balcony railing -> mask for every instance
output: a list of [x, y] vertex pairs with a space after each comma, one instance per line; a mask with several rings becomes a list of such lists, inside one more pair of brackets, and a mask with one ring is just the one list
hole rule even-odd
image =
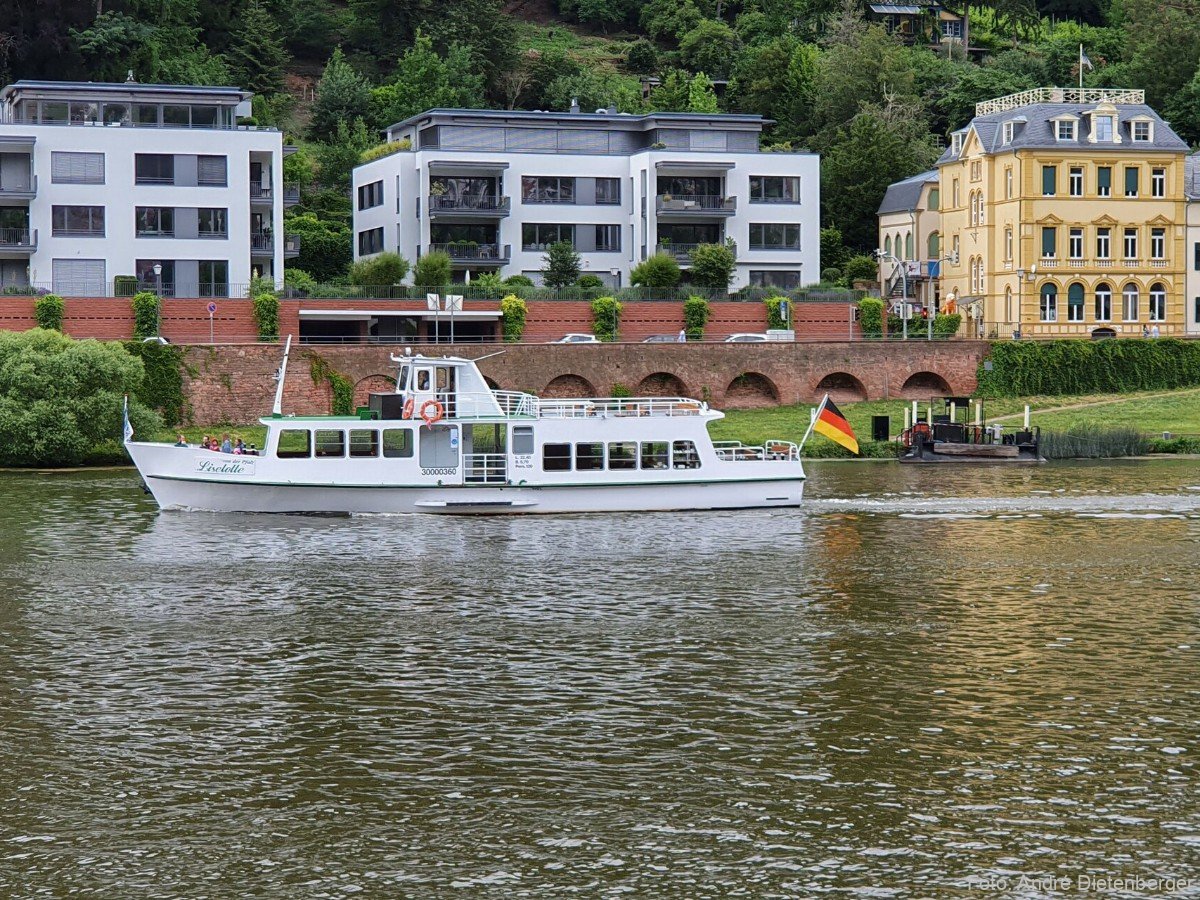
[[0, 248], [13, 249], [31, 249], [37, 246], [37, 232], [28, 228], [13, 228], [0, 228]]
[[[677, 260], [684, 262], [689, 262], [691, 252], [705, 243], [659, 243], [655, 252], [670, 254], [674, 256]], [[706, 243], [720, 243], [720, 241], [714, 241]]]
[[429, 245], [429, 252], [446, 252], [453, 261], [469, 260], [474, 261], [497, 261], [509, 259], [510, 253], [510, 245], [500, 245], [492, 243], [468, 243], [438, 243]]
[[298, 256], [300, 252], [301, 241], [299, 236], [289, 234], [284, 237], [283, 251], [285, 258]]
[[259, 183], [251, 183], [250, 188], [250, 196], [252, 200], [272, 200], [274, 192], [272, 185], [263, 185]]
[[283, 191], [283, 201], [285, 205], [293, 205], [300, 202], [300, 189], [299, 185], [291, 185], [285, 184]]
[[27, 179], [10, 184], [8, 183], [0, 183], [0, 197], [16, 197], [27, 196], [32, 197], [37, 191], [37, 176], [35, 175]]
[[266, 253], [272, 253], [274, 249], [274, 239], [272, 235], [260, 234], [252, 234], [250, 239], [251, 243], [251, 250]]
[[736, 197], [729, 197], [721, 195], [696, 195], [658, 194], [656, 200], [656, 209], [660, 212], [684, 212], [718, 214], [733, 214], [736, 210]]
[[502, 197], [488, 196], [459, 196], [437, 195], [430, 194], [428, 198], [429, 209], [431, 213], [438, 212], [457, 212], [508, 213], [510, 209], [511, 198], [507, 196]]

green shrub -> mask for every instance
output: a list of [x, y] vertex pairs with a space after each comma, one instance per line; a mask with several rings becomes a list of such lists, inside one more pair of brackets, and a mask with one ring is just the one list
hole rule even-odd
[[48, 294], [38, 298], [35, 302], [35, 318], [39, 327], [44, 329], [57, 331], [61, 332], [65, 311], [65, 303], [62, 297], [54, 294]]
[[736, 258], [730, 241], [723, 244], [700, 244], [690, 252], [691, 268], [691, 281], [695, 284], [716, 291], [727, 291], [735, 270]]
[[595, 298], [591, 303], [591, 308], [593, 319], [593, 332], [600, 341], [611, 342], [617, 340], [622, 304], [611, 296]]
[[306, 295], [317, 289], [317, 281], [308, 272], [298, 268], [287, 268], [284, 272], [284, 281], [285, 287], [295, 292]]
[[937, 314], [934, 319], [933, 326], [933, 332], [936, 337], [952, 337], [957, 334], [962, 322], [962, 318], [961, 314], [956, 313], [952, 314]]
[[441, 287], [451, 282], [452, 265], [450, 255], [443, 251], [436, 251], [425, 254], [418, 259], [413, 269], [414, 285], [420, 287]]
[[678, 262], [673, 255], [659, 252], [649, 256], [632, 269], [630, 279], [631, 285], [660, 290], [672, 289], [680, 282], [681, 272]]
[[393, 141], [367, 148], [360, 153], [359, 160], [360, 164], [366, 163], [400, 152], [412, 150], [411, 141], [406, 138], [397, 141]]
[[351, 265], [349, 274], [350, 284], [357, 286], [389, 286], [401, 284], [411, 268], [409, 262], [401, 255], [391, 252], [383, 252], [368, 258], [359, 260]]
[[580, 277], [581, 258], [570, 241], [560, 241], [551, 244], [544, 258], [543, 281], [550, 288], [562, 289], [577, 282]]
[[874, 257], [866, 254], [859, 254], [848, 259], [842, 268], [841, 275], [846, 281], [848, 286], [852, 286], [855, 281], [861, 281], [876, 282], [878, 277], [878, 264]]
[[524, 275], [519, 274], [515, 274], [504, 279], [504, 286], [511, 288], [517, 287], [532, 288], [535, 286], [533, 280]]
[[274, 278], [269, 276], [263, 276], [253, 273], [246, 294], [246, 298], [253, 298], [265, 294], [279, 295]]
[[1068, 433], [1052, 430], [1040, 432], [1039, 451], [1046, 459], [1108, 458], [1143, 455], [1150, 448], [1150, 441], [1134, 428], [1126, 426], [1108, 426], [1096, 424], [1082, 424], [1073, 427]]
[[253, 298], [253, 314], [261, 342], [274, 342], [279, 340], [279, 299], [273, 294], [268, 293], [259, 295]]
[[1200, 438], [1174, 437], [1169, 439], [1159, 438], [1151, 439], [1148, 448], [1148, 453], [1163, 454], [1200, 454]]
[[588, 290], [602, 290], [605, 286], [603, 281], [599, 276], [592, 274], [583, 274], [578, 280], [578, 285], [581, 289]]
[[688, 340], [699, 341], [703, 339], [704, 330], [711, 313], [711, 307], [707, 299], [691, 295], [683, 304], [683, 311], [684, 327]]
[[470, 287], [473, 292], [484, 293], [490, 295], [498, 295], [504, 291], [505, 285], [504, 281], [498, 273], [494, 272], [484, 272], [472, 280]]
[[1152, 341], [1132, 340], [1081, 341], [1077, 340], [1000, 342], [993, 344], [989, 353], [991, 372], [981, 365], [978, 372], [978, 393], [983, 396], [1077, 395], [1172, 389], [1200, 385], [1200, 342], [1164, 338]]
[[143, 364], [118, 342], [76, 341], [56, 331], [34, 329], [24, 332], [0, 332], [0, 466], [72, 466], [80, 464], [102, 445], [111, 447], [121, 434], [123, 395], [130, 395], [129, 416], [136, 436], [146, 437], [161, 429], [161, 418], [138, 399], [145, 375]]
[[134, 330], [133, 335], [135, 339], [142, 339], [157, 335], [159, 328], [159, 312], [161, 299], [154, 293], [149, 291], [143, 291], [136, 294], [131, 301], [131, 305], [134, 318]]
[[523, 336], [527, 313], [527, 306], [524, 300], [511, 294], [501, 299], [500, 304], [504, 341], [510, 343], [519, 342]]
[[842, 278], [842, 270], [835, 267], [829, 267], [821, 270], [821, 280], [823, 283], [832, 284], [838, 281]]
[[182, 383], [182, 350], [177, 346], [155, 342], [131, 341], [124, 344], [127, 352], [142, 360], [144, 377], [136, 397], [146, 406], [156, 410], [161, 414], [164, 426], [171, 428], [181, 424], [185, 417], [185, 402]]
[[309, 353], [309, 359], [311, 376], [315, 385], [319, 385], [323, 382], [329, 384], [331, 391], [331, 415], [350, 415], [353, 411], [353, 382], [347, 377], [329, 366], [327, 362], [316, 353]]
[[764, 301], [766, 307], [767, 315], [767, 329], [785, 329], [787, 325], [782, 312], [782, 305], [786, 298], [778, 296], [766, 297]]
[[132, 297], [137, 291], [138, 280], [136, 276], [128, 275], [118, 275], [113, 278], [114, 286], [114, 297]]
[[884, 303], [880, 298], [866, 297], [858, 301], [858, 322], [863, 335], [867, 337], [882, 337]]
[[617, 398], [628, 398], [633, 396], [632, 390], [626, 385], [622, 383], [613, 383], [611, 390], [610, 397]]

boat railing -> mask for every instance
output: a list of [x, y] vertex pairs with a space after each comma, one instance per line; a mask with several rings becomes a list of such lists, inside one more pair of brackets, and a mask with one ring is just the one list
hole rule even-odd
[[511, 418], [536, 418], [538, 411], [538, 398], [530, 394], [511, 391], [459, 392], [454, 396], [454, 418], [484, 418], [497, 416], [497, 406], [500, 415]]
[[464, 478], [466, 484], [501, 485], [507, 483], [507, 455], [502, 453], [463, 454]]
[[544, 418], [638, 417], [643, 416], [666, 417], [697, 416], [707, 411], [707, 404], [693, 399], [676, 397], [625, 398], [600, 398], [551, 400], [543, 399], [539, 400], [540, 416]]
[[800, 461], [800, 446], [792, 441], [768, 440], [762, 445], [746, 445], [739, 441], [714, 441], [713, 446], [718, 459], [725, 461]]
[[1003, 445], [1010, 444], [1021, 446], [1039, 443], [1040, 431], [1038, 426], [1007, 426], [1000, 423], [982, 424], [945, 423], [935, 421], [932, 426], [921, 421], [901, 433], [901, 443], [908, 448], [918, 441], [926, 443], [941, 442], [980, 445]]

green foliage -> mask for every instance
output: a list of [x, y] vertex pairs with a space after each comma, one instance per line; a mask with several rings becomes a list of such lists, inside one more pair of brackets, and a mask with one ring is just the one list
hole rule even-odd
[[828, 267], [839, 267], [851, 257], [844, 244], [842, 232], [837, 226], [829, 226], [820, 229], [820, 259]]
[[611, 296], [597, 298], [591, 301], [591, 308], [593, 320], [593, 332], [601, 342], [612, 342], [617, 339], [622, 308], [622, 304]]
[[533, 281], [529, 277], [519, 274], [513, 274], [504, 279], [504, 285], [510, 288], [518, 287], [527, 288], [531, 288], [535, 286]]
[[264, 294], [278, 295], [274, 278], [267, 276], [261, 276], [257, 274], [257, 269], [252, 270], [251, 280], [246, 293], [247, 297], [252, 298]]
[[1158, 454], [1179, 454], [1200, 455], [1200, 438], [1175, 437], [1170, 439], [1158, 438], [1150, 440], [1147, 452]]
[[318, 283], [310, 274], [303, 270], [298, 268], [286, 268], [284, 274], [284, 283], [285, 287], [293, 291], [301, 293], [307, 293], [316, 289]]
[[728, 242], [724, 244], [700, 244], [690, 252], [691, 268], [691, 279], [694, 284], [714, 290], [723, 291], [727, 290], [735, 269], [736, 261], [733, 249]]
[[441, 287], [451, 282], [452, 264], [450, 256], [442, 251], [435, 251], [426, 254], [418, 259], [413, 269], [414, 279], [414, 285], [418, 287]]
[[137, 291], [138, 280], [136, 276], [128, 275], [118, 275], [113, 278], [114, 294], [115, 297], [132, 297]]
[[144, 377], [136, 395], [138, 400], [147, 407], [158, 411], [165, 427], [174, 427], [184, 422], [186, 406], [183, 390], [183, 352], [179, 347], [155, 342], [130, 341], [124, 344], [126, 352], [142, 360]]
[[62, 297], [55, 294], [48, 294], [36, 299], [34, 306], [35, 318], [39, 328], [61, 332], [65, 311], [65, 303]]
[[1044, 342], [1020, 341], [997, 343], [992, 346], [989, 357], [993, 365], [992, 371], [978, 370], [979, 393], [986, 396], [1077, 395], [1097, 393], [1123, 393], [1141, 390], [1158, 390], [1200, 385], [1200, 343], [1165, 338], [1160, 340], [1054, 341]]
[[328, 384], [332, 394], [330, 411], [332, 415], [350, 415], [353, 411], [353, 404], [354, 384], [350, 379], [330, 366], [323, 357], [315, 353], [308, 354], [310, 366], [310, 372], [314, 385], [319, 385], [324, 382]]
[[705, 18], [694, 0], [651, 0], [641, 8], [640, 21], [643, 30], [653, 39], [666, 42], [676, 42], [685, 34], [701, 23]]
[[144, 379], [144, 365], [117, 343], [73, 340], [55, 331], [35, 329], [25, 332], [0, 332], [0, 466], [71, 466], [80, 464], [96, 446], [112, 443], [121, 433], [123, 395], [130, 395], [130, 420], [136, 434], [149, 435], [161, 428], [161, 418], [138, 399]]
[[878, 267], [877, 262], [873, 256], [866, 254], [860, 254], [849, 258], [841, 267], [841, 274], [848, 286], [852, 286], [855, 281], [864, 281], [875, 282], [878, 277]]
[[946, 314], [942, 313], [935, 316], [933, 324], [933, 334], [937, 337], [952, 337], [957, 334], [962, 322], [962, 315], [957, 313], [951, 314]]
[[131, 299], [131, 305], [134, 318], [134, 328], [133, 335], [135, 339], [142, 339], [158, 335], [160, 299], [155, 293], [148, 291], [141, 291]]
[[705, 327], [710, 317], [711, 311], [711, 306], [708, 300], [702, 297], [690, 296], [684, 301], [683, 308], [684, 329], [688, 340], [698, 341], [703, 339]]
[[858, 320], [861, 331], [865, 337], [881, 337], [883, 332], [883, 320], [884, 304], [881, 299], [872, 297], [865, 297], [858, 302]]
[[368, 148], [359, 154], [359, 164], [370, 162], [399, 152], [408, 151], [412, 149], [411, 141], [406, 138], [395, 141], [391, 141]]
[[787, 325], [782, 312], [782, 304], [786, 298], [778, 296], [772, 296], [764, 299], [767, 315], [767, 329], [785, 329]]
[[728, 73], [731, 60], [735, 57], [738, 47], [738, 39], [733, 30], [723, 22], [705, 18], [680, 39], [679, 56], [686, 67], [695, 72], [711, 72], [715, 77], [724, 78]]
[[315, 213], [308, 212], [290, 215], [285, 223], [288, 233], [299, 235], [300, 241], [300, 254], [293, 262], [295, 267], [309, 274], [320, 283], [326, 283], [345, 276], [352, 257], [352, 233], [348, 227], [337, 222], [319, 218]]
[[828, 267], [821, 270], [821, 279], [822, 283], [831, 284], [840, 281], [842, 277], [842, 270], [835, 267]]
[[567, 241], [561, 241], [551, 244], [544, 258], [544, 266], [542, 270], [544, 283], [551, 288], [560, 289], [576, 283], [580, 276], [580, 257], [573, 244]]
[[392, 252], [383, 252], [351, 264], [349, 275], [350, 284], [358, 286], [400, 285], [409, 272], [410, 264], [403, 256]]
[[414, 44], [403, 53], [392, 76], [387, 82], [371, 91], [370, 116], [376, 127], [383, 128], [431, 108], [477, 108], [484, 106], [484, 77], [467, 47], [457, 43], [451, 44], [444, 56], [435, 52], [431, 39], [418, 30]]
[[510, 294], [500, 300], [500, 312], [501, 312], [504, 341], [508, 343], [515, 343], [520, 341], [524, 333], [527, 314], [527, 306], [525, 301], [516, 295]]
[[702, 70], [696, 74], [690, 82], [688, 88], [688, 111], [696, 113], [716, 113], [720, 110], [712, 83]]
[[322, 183], [328, 187], [346, 189], [350, 186], [352, 169], [358, 164], [364, 152], [375, 146], [376, 140], [361, 118], [356, 118], [348, 124], [344, 121], [338, 122], [326, 142], [317, 146], [316, 153]]
[[275, 19], [261, 0], [251, 0], [243, 8], [233, 32], [230, 45], [224, 52], [223, 56], [237, 84], [258, 94], [274, 93], [282, 89], [285, 69], [290, 58], [283, 45]]
[[661, 290], [671, 290], [680, 282], [681, 272], [678, 262], [672, 254], [659, 252], [649, 256], [632, 268], [630, 279], [632, 285]]
[[628, 398], [634, 396], [632, 390], [625, 384], [619, 382], [613, 384], [610, 391], [610, 396], [614, 398]]
[[658, 70], [658, 55], [653, 43], [644, 39], [639, 39], [630, 44], [625, 57], [625, 65], [628, 70], [636, 74], [652, 74]]
[[1150, 441], [1136, 429], [1128, 426], [1111, 426], [1092, 424], [1082, 424], [1072, 427], [1070, 431], [1045, 430], [1040, 433], [1039, 452], [1048, 459], [1093, 458], [1108, 458], [1143, 455], [1150, 449]]
[[253, 307], [253, 314], [256, 324], [260, 342], [274, 342], [279, 340], [279, 298], [273, 293], [265, 293], [255, 296], [252, 301]]
[[599, 290], [604, 288], [604, 282], [599, 276], [592, 274], [582, 274], [579, 278], [577, 283], [579, 287], [585, 290]]
[[321, 140], [337, 132], [338, 126], [369, 116], [371, 94], [368, 82], [346, 62], [341, 46], [335, 48], [317, 85], [309, 132], [314, 139]]

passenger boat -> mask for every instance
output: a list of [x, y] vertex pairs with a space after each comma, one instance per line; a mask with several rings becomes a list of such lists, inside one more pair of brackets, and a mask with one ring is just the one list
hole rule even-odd
[[162, 509], [284, 513], [561, 513], [794, 507], [800, 505], [805, 477], [798, 444], [772, 440], [759, 447], [711, 440], [706, 426], [725, 415], [699, 400], [674, 397], [543, 399], [527, 393], [491, 389], [472, 359], [416, 355], [390, 356], [399, 369], [394, 393], [369, 395], [369, 404], [350, 416], [295, 416], [280, 412], [286, 366], [286, 350], [272, 415], [259, 420], [268, 430], [260, 455], [227, 454], [195, 447], [127, 440], [126, 446], [148, 489]]

